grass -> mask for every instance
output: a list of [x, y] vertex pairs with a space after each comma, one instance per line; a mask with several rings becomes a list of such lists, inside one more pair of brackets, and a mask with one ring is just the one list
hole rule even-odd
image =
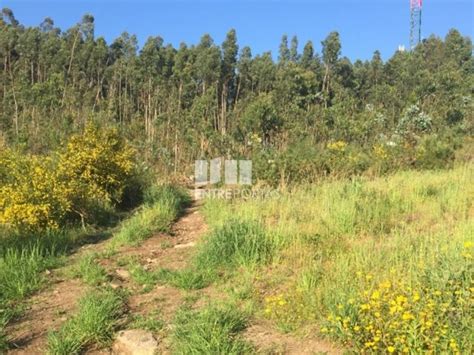
[[69, 276], [75, 278], [79, 278], [85, 283], [92, 286], [97, 286], [106, 282], [109, 280], [106, 270], [98, 263], [98, 257], [95, 253], [91, 253], [82, 257], [77, 263], [72, 266], [68, 273]]
[[170, 186], [155, 186], [145, 192], [144, 199], [144, 205], [130, 218], [125, 221], [121, 226], [120, 230], [113, 238], [114, 245], [136, 245], [150, 237], [157, 232], [167, 232], [173, 222], [181, 212], [184, 207], [190, 202], [190, 198], [184, 190]]
[[179, 270], [162, 269], [155, 271], [146, 271], [140, 266], [132, 267], [132, 275], [135, 274], [136, 281], [144, 285], [155, 284], [159, 282], [168, 284], [172, 286], [186, 290], [202, 289], [219, 279], [227, 272], [233, 272], [233, 268], [238, 267], [253, 268], [269, 262], [274, 252], [273, 246], [262, 225], [253, 221], [241, 222], [237, 220], [230, 220], [225, 225], [217, 228], [205, 238], [205, 242], [200, 245], [199, 249], [185, 269]]
[[45, 278], [43, 272], [48, 269], [56, 267], [63, 264], [65, 253], [80, 239], [78, 234], [62, 232], [50, 232], [40, 236], [29, 236], [13, 234], [5, 234], [0, 237], [0, 344], [0, 350], [6, 350], [8, 346], [7, 336], [4, 330], [9, 321], [19, 314], [22, 308], [20, 302], [43, 286], [45, 282]]
[[123, 295], [111, 290], [95, 290], [82, 298], [79, 303], [79, 308], [76, 314], [72, 317], [61, 327], [59, 331], [51, 332], [48, 337], [48, 354], [81, 354], [88, 346], [95, 345], [103, 346], [107, 345], [112, 341], [114, 332], [118, 324], [120, 317], [123, 315], [125, 308]]
[[197, 268], [213, 268], [225, 265], [250, 267], [255, 265], [267, 263], [271, 259], [274, 249], [270, 239], [262, 225], [253, 221], [241, 221], [230, 219], [222, 226], [214, 230], [206, 239], [194, 261]]
[[150, 331], [155, 333], [161, 331], [164, 327], [164, 323], [158, 316], [157, 311], [147, 315], [143, 315], [137, 314], [138, 315], [133, 315], [131, 321], [128, 323], [127, 328], [132, 329], [140, 329]]
[[[316, 328], [320, 335], [333, 338], [358, 351], [472, 352], [470, 327], [473, 287], [474, 204], [473, 169], [472, 165], [445, 171], [403, 172], [384, 178], [357, 178], [350, 181], [327, 181], [318, 185], [300, 186], [276, 196], [261, 200], [236, 201], [208, 200], [203, 210], [213, 231], [227, 230], [229, 221], [257, 221], [267, 246], [257, 253], [233, 253], [240, 249], [239, 242], [229, 234], [221, 240], [208, 240], [203, 249], [210, 252], [202, 258], [212, 263], [213, 250], [219, 250], [228, 265], [235, 268], [252, 263], [256, 255], [268, 255], [257, 269], [247, 268], [255, 277], [254, 286], [258, 288], [257, 299], [260, 309], [258, 315], [274, 322], [277, 327], [286, 331]], [[391, 308], [391, 303], [406, 299], [399, 308]], [[236, 274], [227, 283], [235, 284], [241, 274]], [[222, 247], [213, 245], [217, 241], [228, 244]], [[235, 258], [228, 255], [242, 255]]]
[[248, 315], [235, 305], [231, 304], [226, 304], [222, 305], [211, 305], [198, 310], [192, 310], [188, 308], [181, 309], [177, 314], [174, 326], [173, 343], [173, 349], [175, 354], [246, 354], [254, 353], [252, 346], [240, 337], [238, 333], [246, 328]]

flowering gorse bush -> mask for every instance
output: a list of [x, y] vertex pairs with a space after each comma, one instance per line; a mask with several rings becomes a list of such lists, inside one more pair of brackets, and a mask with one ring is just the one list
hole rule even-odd
[[0, 155], [0, 224], [12, 228], [32, 231], [57, 228], [75, 215], [80, 217], [84, 221], [97, 205], [104, 204], [114, 205], [120, 202], [123, 192], [134, 172], [133, 152], [114, 129], [101, 130], [93, 126], [88, 126], [83, 134], [73, 136], [64, 151], [52, 157], [28, 155], [5, 149]]
[[65, 182], [59, 179], [50, 159], [27, 155], [23, 155], [9, 151], [4, 151], [0, 156], [0, 165], [2, 169], [0, 176], [1, 183], [0, 190], [0, 224], [16, 228], [21, 227], [29, 230], [51, 228], [57, 228], [64, 218], [71, 205], [69, 197], [72, 191]]
[[94, 206], [105, 204], [116, 204], [120, 202], [125, 188], [129, 184], [134, 172], [133, 151], [119, 135], [116, 129], [108, 129], [102, 130], [95, 126], [91, 125], [86, 127], [84, 134], [72, 136], [64, 152], [60, 153], [57, 168], [59, 177], [68, 184], [74, 194], [70, 196], [74, 212], [78, 214], [83, 218], [87, 217], [88, 212], [93, 211]]

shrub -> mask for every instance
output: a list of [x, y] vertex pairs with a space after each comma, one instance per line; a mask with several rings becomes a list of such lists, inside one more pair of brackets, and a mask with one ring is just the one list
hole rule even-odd
[[133, 151], [119, 135], [116, 130], [110, 129], [99, 130], [96, 126], [88, 126], [84, 134], [71, 137], [65, 151], [53, 157], [28, 155], [6, 150], [0, 153], [0, 224], [12, 229], [27, 231], [41, 231], [49, 229], [56, 229], [66, 223], [69, 216], [75, 219], [80, 216], [82, 222], [95, 222], [119, 203], [126, 188], [134, 175]]
[[21, 228], [29, 230], [54, 229], [58, 227], [71, 207], [71, 202], [69, 198], [71, 190], [64, 182], [59, 180], [51, 159], [19, 154], [11, 151], [5, 151], [0, 157], [0, 180], [2, 184], [0, 188], [0, 224], [15, 228]]
[[468, 280], [462, 279], [450, 279], [443, 289], [436, 289], [430, 286], [410, 285], [402, 281], [391, 282], [387, 281], [381, 282], [372, 289], [367, 289], [360, 294], [358, 299], [349, 299], [346, 304], [339, 305], [337, 312], [328, 317], [329, 327], [323, 328], [323, 332], [331, 332], [356, 345], [360, 350], [398, 352], [427, 352], [441, 353], [450, 352], [459, 353], [460, 349], [466, 351], [470, 341], [462, 336], [470, 326], [464, 322], [469, 318], [472, 293]]
[[133, 151], [115, 129], [100, 129], [96, 126], [88, 125], [83, 134], [72, 136], [66, 148], [59, 156], [57, 170], [61, 180], [67, 182], [69, 188], [72, 193], [70, 197], [71, 203], [71, 210], [79, 215], [82, 220], [93, 218], [92, 213], [96, 208], [107, 204], [116, 205], [121, 202], [125, 189], [129, 184], [134, 174]]
[[447, 140], [435, 135], [430, 135], [422, 138], [417, 147], [416, 152], [416, 160], [415, 165], [417, 168], [430, 169], [442, 168], [451, 166], [454, 161], [455, 153], [455, 146]]

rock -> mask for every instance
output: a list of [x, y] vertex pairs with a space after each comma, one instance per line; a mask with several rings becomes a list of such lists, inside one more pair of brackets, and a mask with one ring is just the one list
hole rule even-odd
[[112, 347], [112, 354], [137, 355], [152, 355], [156, 353], [158, 349], [158, 342], [151, 332], [146, 331], [136, 329], [138, 330], [127, 330], [119, 332], [119, 333]]
[[113, 289], [117, 289], [121, 287], [121, 286], [120, 284], [115, 282], [111, 282], [110, 285], [111, 288]]
[[126, 280], [130, 278], [130, 274], [127, 270], [123, 269], [116, 269], [115, 271], [118, 276], [122, 279]]
[[193, 247], [197, 244], [194, 242], [188, 242], [190, 243], [182, 244], [178, 244], [173, 247], [175, 248], [184, 248]]

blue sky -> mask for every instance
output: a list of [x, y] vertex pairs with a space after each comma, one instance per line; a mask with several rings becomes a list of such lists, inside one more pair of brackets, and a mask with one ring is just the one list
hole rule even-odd
[[[332, 30], [340, 31], [342, 43], [342, 54], [352, 59], [370, 59], [374, 50], [379, 49], [385, 59], [391, 56], [400, 43], [408, 47], [409, 37], [409, 0], [270, 0], [177, 0], [173, 1], [155, 0], [94, 0], [0, 0], [0, 7], [10, 7], [17, 18], [24, 25], [38, 25], [47, 16], [52, 17], [58, 27], [66, 29], [79, 21], [84, 13], [91, 13], [95, 18], [95, 35], [105, 37], [108, 43], [125, 31], [136, 34], [141, 45], [149, 35], [161, 35], [166, 42], [177, 46], [183, 41], [189, 44], [197, 43], [202, 34], [209, 33], [217, 43], [221, 43], [230, 27], [236, 29], [240, 46], [249, 45], [254, 55], [269, 50], [276, 57], [281, 36], [285, 33], [290, 37], [294, 34], [298, 35], [300, 51], [307, 40], [312, 40], [319, 52], [321, 40]], [[474, 22], [474, 0], [424, 0], [422, 36], [426, 37], [433, 33], [443, 37], [452, 26], [472, 38]]]

